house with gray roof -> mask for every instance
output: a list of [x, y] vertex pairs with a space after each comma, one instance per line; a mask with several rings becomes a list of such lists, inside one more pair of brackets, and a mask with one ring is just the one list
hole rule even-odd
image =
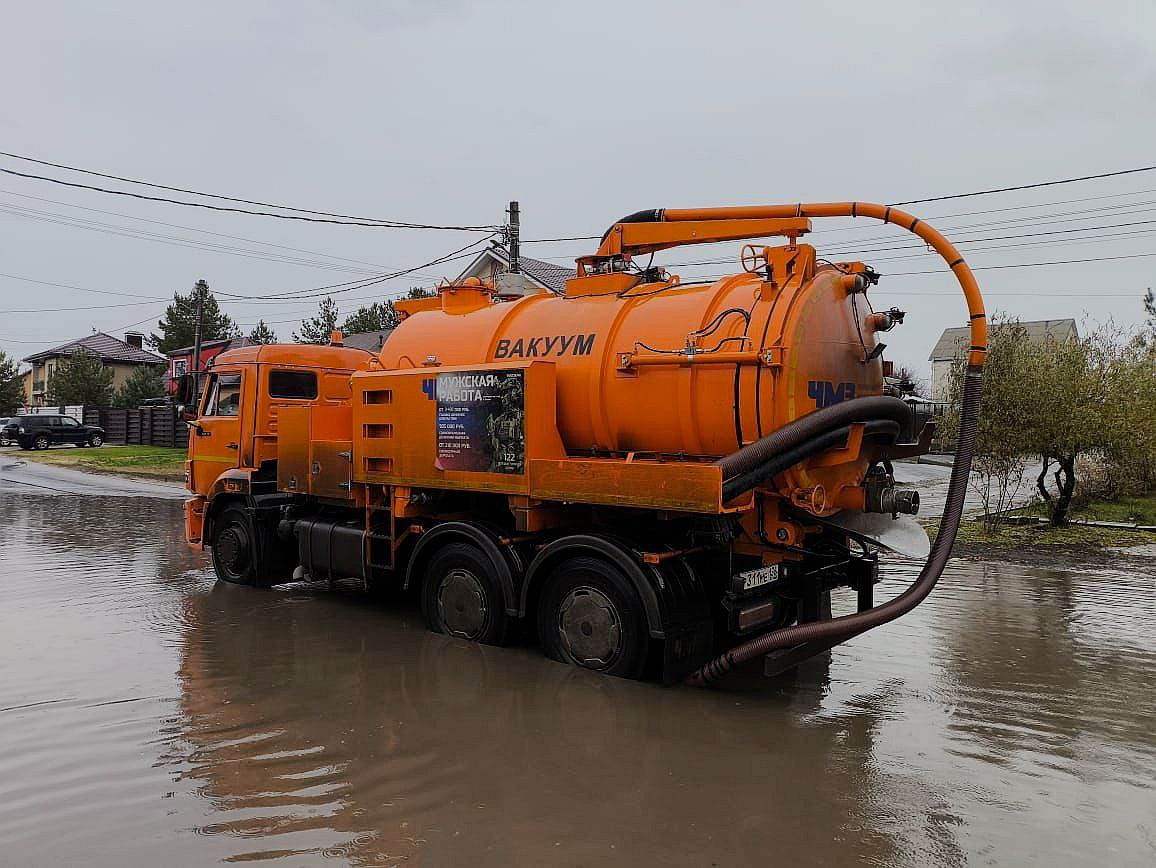
[[123, 340], [102, 332], [95, 332], [90, 335], [70, 341], [53, 348], [26, 357], [22, 360], [32, 368], [24, 374], [25, 401], [29, 407], [43, 406], [46, 399], [48, 380], [55, 368], [58, 361], [77, 352], [88, 352], [98, 357], [106, 368], [114, 371], [113, 388], [118, 390], [128, 378], [134, 369], [143, 365], [162, 366], [167, 364], [166, 359], [143, 348], [143, 335], [138, 332], [127, 332]]
[[[945, 329], [929, 355], [932, 369], [931, 396], [934, 401], [947, 401], [952, 368], [957, 359], [961, 359], [970, 343], [970, 331], [968, 327]], [[1027, 321], [1018, 323], [1026, 332], [1029, 340], [1042, 344], [1045, 340], [1072, 341], [1079, 339], [1075, 319], [1067, 318], [1058, 320]]]
[[[576, 270], [569, 267], [520, 255], [519, 260], [520, 271], [526, 276], [527, 283], [536, 289], [559, 293], [564, 292], [566, 281], [576, 276]], [[500, 274], [507, 272], [509, 268], [509, 259], [507, 249], [495, 244], [480, 253], [458, 277], [458, 281], [473, 277], [493, 281]]]
[[[576, 276], [576, 269], [529, 257], [521, 256], [519, 260], [521, 272], [525, 275], [527, 284], [535, 291], [564, 292], [566, 281]], [[473, 277], [495, 282], [499, 275], [507, 272], [509, 268], [508, 250], [496, 244], [483, 251], [457, 276], [455, 283]], [[393, 329], [385, 329], [344, 335], [345, 346], [355, 347], [376, 353], [381, 350]]]

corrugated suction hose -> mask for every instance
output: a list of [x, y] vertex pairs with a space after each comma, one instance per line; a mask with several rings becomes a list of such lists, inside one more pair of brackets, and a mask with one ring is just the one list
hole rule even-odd
[[[983, 300], [974, 276], [957, 249], [937, 230], [910, 214], [892, 206], [854, 201], [695, 209], [663, 209], [653, 212], [654, 221], [668, 222], [791, 217], [822, 218], [839, 217], [868, 218], [897, 226], [921, 238], [940, 255], [961, 287], [969, 312], [970, 343], [961, 411], [960, 437], [939, 532], [928, 559], [915, 582], [897, 598], [874, 608], [843, 617], [776, 630], [739, 645], [704, 666], [687, 681], [701, 685], [713, 681], [738, 664], [770, 651], [816, 641], [839, 642], [900, 617], [918, 605], [933, 589], [948, 560], [961, 519], [971, 465], [978, 420], [983, 364], [986, 352], [987, 332]], [[756, 465], [768, 463], [747, 455], [742, 463], [751, 462], [740, 473], [750, 473]], [[760, 447], [769, 461], [777, 452], [769, 445]]]
[[962, 515], [971, 467], [980, 403], [982, 372], [981, 366], [969, 366], [966, 371], [960, 423], [959, 444], [949, 482], [945, 506], [938, 533], [928, 558], [916, 581], [899, 596], [888, 602], [865, 611], [824, 621], [804, 624], [773, 631], [738, 645], [706, 664], [686, 680], [692, 685], [706, 685], [720, 678], [736, 666], [771, 651], [817, 641], [843, 641], [902, 616], [923, 601], [935, 586], [950, 556]]
[[[760, 439], [715, 462], [721, 468], [724, 481], [723, 502], [727, 502], [813, 454], [844, 442], [847, 437], [835, 438], [827, 435], [856, 423], [871, 423], [870, 433], [878, 433], [876, 423], [891, 422], [898, 426], [891, 439], [910, 421], [911, 411], [905, 402], [895, 397], [873, 396], [848, 400], [814, 412], [793, 421]], [[784, 460], [795, 455], [799, 455], [784, 465]]]

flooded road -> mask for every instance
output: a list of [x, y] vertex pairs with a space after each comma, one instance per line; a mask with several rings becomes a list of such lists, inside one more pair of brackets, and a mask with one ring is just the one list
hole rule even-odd
[[[278, 865], [964, 865], [1152, 865], [1156, 857], [1156, 575], [954, 562], [930, 600], [902, 621], [858, 639], [794, 676], [707, 692], [606, 679], [550, 663], [531, 648], [487, 649], [426, 634], [412, 605], [393, 606], [350, 592], [294, 587], [265, 591], [215, 586], [206, 558], [183, 546], [180, 501], [0, 489], [0, 653], [0, 861], [7, 865], [186, 866], [255, 861]], [[892, 594], [911, 578], [893, 566], [881, 591]]]

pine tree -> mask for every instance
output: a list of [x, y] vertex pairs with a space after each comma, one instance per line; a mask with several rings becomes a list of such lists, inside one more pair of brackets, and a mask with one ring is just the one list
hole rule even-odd
[[258, 323], [251, 331], [248, 336], [249, 342], [264, 345], [277, 343], [277, 336], [265, 323], [262, 318]]
[[331, 297], [326, 297], [320, 302], [318, 315], [303, 321], [300, 332], [294, 332], [292, 336], [295, 342], [309, 344], [328, 344], [337, 325], [339, 313], [338, 307]]
[[164, 397], [166, 393], [164, 378], [164, 367], [159, 365], [140, 365], [133, 370], [115, 396], [115, 406], [127, 409], [137, 408], [144, 400]]
[[[392, 301], [388, 301], [376, 302], [368, 306], [361, 307], [353, 314], [347, 317], [341, 327], [344, 334], [354, 334], [395, 328], [401, 320]], [[412, 287], [408, 292], [406, 298], [413, 299], [429, 297], [434, 293], [420, 287]]]
[[109, 406], [113, 397], [113, 369], [105, 367], [98, 356], [84, 349], [79, 349], [70, 355], [59, 358], [47, 381], [47, 396], [48, 404], [56, 406], [78, 405], [97, 406]]
[[223, 313], [211, 291], [195, 287], [186, 296], [175, 291], [173, 303], [168, 306], [162, 319], [158, 321], [159, 333], [149, 335], [149, 343], [163, 354], [178, 348], [191, 346], [195, 343], [196, 325], [196, 305], [198, 293], [203, 293], [204, 300], [203, 304], [201, 337], [203, 342], [239, 336], [239, 331], [230, 317]]
[[0, 350], [0, 415], [5, 416], [13, 414], [24, 402], [24, 394], [16, 360], [8, 356], [4, 351]]
[[347, 317], [340, 328], [347, 335], [394, 328], [398, 323], [399, 317], [391, 301], [375, 302], [368, 306], [362, 306], [353, 314]]

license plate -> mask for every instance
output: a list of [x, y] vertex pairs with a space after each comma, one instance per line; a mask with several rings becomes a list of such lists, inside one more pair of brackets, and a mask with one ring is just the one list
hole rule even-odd
[[778, 578], [779, 574], [779, 564], [775, 564], [740, 573], [736, 576], [741, 582], [741, 590], [748, 591], [766, 585]]

